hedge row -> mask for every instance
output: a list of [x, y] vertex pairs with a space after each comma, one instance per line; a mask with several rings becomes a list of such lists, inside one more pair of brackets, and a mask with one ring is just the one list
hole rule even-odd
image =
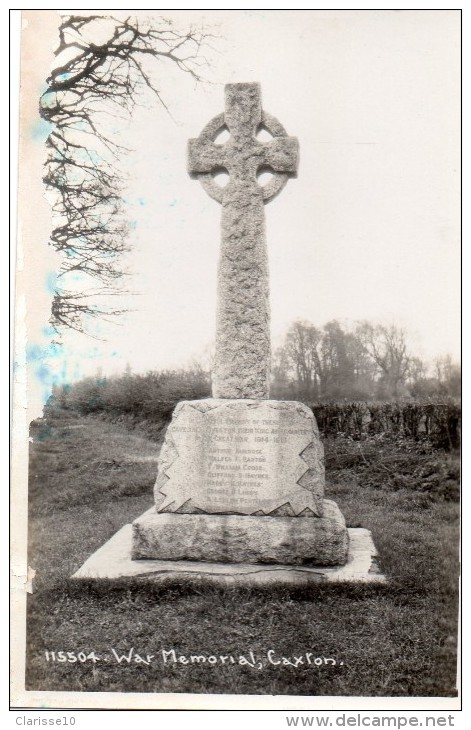
[[326, 437], [346, 436], [357, 440], [383, 433], [419, 440], [422, 439], [430, 441], [434, 447], [450, 450], [460, 446], [461, 406], [453, 402], [442, 403], [399, 402], [389, 403], [351, 402], [345, 403], [311, 404], [321, 433]]
[[[161, 429], [167, 423], [176, 404], [181, 400], [193, 400], [208, 397], [210, 393], [210, 382], [206, 373], [196, 369], [192, 371], [170, 371], [140, 375], [127, 375], [109, 378], [87, 378], [75, 384], [56, 389], [49, 405], [77, 411], [83, 414], [96, 414], [112, 420], [124, 419], [129, 423], [145, 423]], [[459, 446], [461, 409], [455, 402], [387, 402], [344, 401], [340, 402], [307, 404], [314, 410], [321, 434], [327, 437], [345, 436], [357, 440], [381, 434], [429, 441], [435, 447], [450, 450]]]
[[98, 378], [86, 378], [74, 384], [56, 388], [51, 400], [51, 405], [56, 404], [63, 408], [77, 411], [85, 415], [95, 413], [106, 414], [115, 417], [125, 414], [133, 418], [164, 421], [169, 419], [175, 407], [180, 400], [192, 400], [208, 397], [210, 393], [209, 377], [201, 370], [175, 371], [150, 372], [144, 375], [138, 374]]

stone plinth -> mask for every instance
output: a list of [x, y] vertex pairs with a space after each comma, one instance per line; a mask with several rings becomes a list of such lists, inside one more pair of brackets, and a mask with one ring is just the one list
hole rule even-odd
[[335, 503], [324, 499], [324, 471], [323, 448], [312, 411], [298, 402], [266, 400], [233, 400], [209, 398], [204, 400], [180, 402], [175, 410], [160, 455], [155, 493], [155, 508], [133, 523], [133, 560], [144, 559], [255, 564], [312, 565], [343, 565], [347, 559], [348, 537], [345, 521]]
[[221, 585], [239, 586], [243, 587], [265, 585], [303, 586], [321, 583], [385, 583], [386, 577], [380, 572], [377, 561], [377, 553], [369, 531], [362, 528], [348, 528], [349, 545], [347, 561], [344, 565], [328, 567], [272, 564], [215, 563], [191, 561], [131, 560], [132, 529], [130, 524], [126, 524], [108, 541], [91, 556], [72, 577], [74, 580], [99, 581], [134, 578], [152, 582], [180, 581], [201, 583], [212, 582]]
[[301, 403], [287, 401], [227, 400], [209, 398], [205, 400], [181, 402], [176, 408], [167, 431], [159, 462], [155, 494], [157, 512], [172, 512], [188, 514], [228, 514], [284, 516], [317, 518], [323, 516], [324, 471], [323, 448], [312, 411]]
[[288, 517], [267, 517], [231, 515], [181, 514], [164, 514], [151, 511], [138, 518], [133, 524], [133, 559], [184, 560], [207, 562], [332, 566], [346, 564], [348, 548], [348, 536], [344, 518], [334, 501], [323, 500], [323, 517], [308, 519]]

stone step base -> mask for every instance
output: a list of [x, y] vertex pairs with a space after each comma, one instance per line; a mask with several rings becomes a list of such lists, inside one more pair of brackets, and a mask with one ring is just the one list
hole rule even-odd
[[133, 522], [133, 537], [132, 556], [134, 560], [149, 559], [180, 561], [184, 560], [229, 563], [331, 566], [343, 565], [347, 562], [348, 536], [344, 518], [335, 502], [323, 500], [324, 516], [312, 518], [302, 517], [278, 517], [264, 516], [158, 513], [153, 508]]
[[369, 531], [362, 528], [348, 528], [349, 545], [347, 560], [344, 566], [316, 568], [306, 566], [215, 563], [188, 561], [132, 560], [131, 556], [132, 536], [132, 527], [128, 523], [88, 559], [71, 578], [79, 580], [92, 580], [101, 581], [134, 578], [156, 582], [180, 580], [196, 582], [207, 581], [224, 585], [248, 586], [257, 585], [306, 585], [320, 583], [384, 583], [387, 579], [379, 572], [376, 560], [377, 554]]

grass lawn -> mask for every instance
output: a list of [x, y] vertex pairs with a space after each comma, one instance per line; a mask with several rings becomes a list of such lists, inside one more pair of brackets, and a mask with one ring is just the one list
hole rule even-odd
[[[235, 588], [171, 581], [158, 585], [131, 580], [95, 584], [69, 582], [68, 577], [117, 530], [150, 507], [159, 445], [144, 436], [104, 421], [59, 412], [33, 424], [30, 471], [30, 513], [29, 564], [36, 570], [35, 591], [28, 599], [26, 689], [35, 690], [371, 696], [455, 696], [456, 690], [459, 507], [456, 498], [457, 456], [433, 451], [404, 442], [361, 445], [339, 440], [326, 442], [327, 497], [337, 500], [349, 526], [369, 528], [380, 554], [380, 565], [390, 581], [382, 586], [320, 585], [307, 588]], [[187, 658], [197, 655], [235, 657], [215, 664], [163, 661], [162, 649]], [[94, 654], [100, 661], [58, 661], [58, 651]], [[149, 663], [117, 661], [114, 654], [128, 654], [132, 647], [140, 656], [153, 655]], [[335, 664], [312, 661], [322, 657], [335, 659]], [[305, 657], [297, 667], [295, 657]], [[251, 651], [257, 664], [251, 667]], [[239, 663], [241, 654], [249, 661]]]

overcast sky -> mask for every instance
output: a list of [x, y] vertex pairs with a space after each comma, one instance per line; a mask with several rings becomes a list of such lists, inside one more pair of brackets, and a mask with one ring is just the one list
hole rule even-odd
[[116, 325], [102, 324], [98, 333], [106, 342], [93, 341], [80, 335], [66, 334], [61, 350], [48, 349], [47, 323], [50, 301], [46, 283], [56, 264], [46, 245], [50, 211], [42, 197], [40, 180], [44, 138], [37, 120], [37, 98], [52, 58], [50, 51], [57, 26], [55, 11], [42, 11], [40, 35], [37, 17], [30, 17], [23, 41], [34, 46], [23, 62], [25, 103], [23, 107], [24, 151], [28, 164], [28, 211], [23, 210], [21, 260], [25, 286], [36, 293], [25, 301], [29, 312], [27, 343], [43, 355], [42, 398], [52, 377], [118, 372], [128, 363], [135, 372], [177, 366], [202, 356], [214, 337], [216, 278], [220, 233], [220, 208], [186, 172], [186, 145], [224, 106], [223, 86], [227, 82], [257, 81], [261, 83], [263, 109], [275, 116], [300, 143], [300, 174], [265, 208], [270, 269], [272, 343], [278, 344], [291, 321], [301, 317], [321, 326], [333, 318], [350, 323], [360, 319], [399, 324], [408, 330], [413, 351], [427, 360], [448, 352], [459, 360], [460, 185], [460, 82], [459, 13], [455, 11], [244, 11], [171, 13], [183, 26], [190, 20], [202, 21], [215, 35], [214, 50], [207, 50], [209, 84], [196, 85], [175, 68], [159, 66], [159, 84], [173, 117], [157, 106], [137, 111], [122, 138], [135, 150], [122, 162], [132, 179], [127, 194], [131, 228], [131, 288], [139, 294], [131, 298], [132, 311]]

